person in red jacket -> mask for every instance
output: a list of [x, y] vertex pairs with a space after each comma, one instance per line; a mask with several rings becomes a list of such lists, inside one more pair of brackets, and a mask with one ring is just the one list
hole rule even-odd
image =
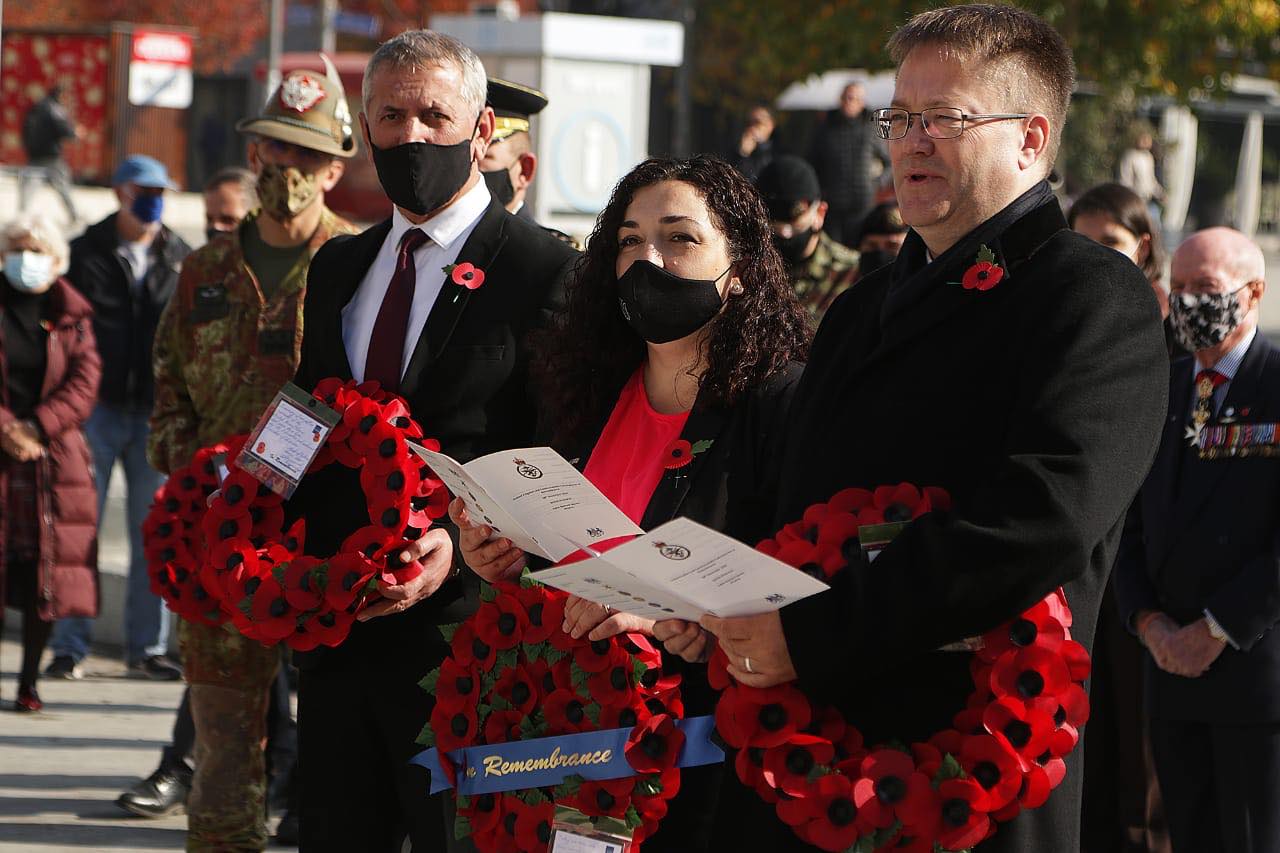
[[82, 429], [96, 401], [101, 369], [92, 328], [90, 303], [62, 278], [68, 264], [69, 248], [57, 229], [44, 217], [25, 216], [9, 224], [0, 235], [4, 271], [0, 285], [0, 634], [5, 604], [21, 609], [23, 653], [15, 711], [38, 711], [43, 706], [36, 690], [39, 661], [56, 618], [97, 615], [97, 500], [91, 459]]

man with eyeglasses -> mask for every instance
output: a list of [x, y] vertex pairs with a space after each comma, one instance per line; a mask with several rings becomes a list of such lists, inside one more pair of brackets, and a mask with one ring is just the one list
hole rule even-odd
[[[832, 579], [831, 589], [765, 616], [702, 620], [728, 658], [730, 674], [746, 686], [769, 687], [794, 680], [816, 704], [832, 706], [872, 744], [920, 743], [953, 726], [974, 686], [968, 640], [983, 634], [1062, 588], [1073, 615], [1071, 638], [1091, 647], [1103, 587], [1117, 553], [1125, 515], [1155, 455], [1166, 410], [1168, 364], [1159, 311], [1146, 278], [1128, 259], [1070, 231], [1048, 183], [1075, 77], [1071, 52], [1060, 35], [1036, 15], [1011, 6], [964, 5], [920, 13], [893, 35], [887, 48], [898, 66], [893, 103], [875, 118], [887, 142], [901, 215], [911, 229], [894, 264], [871, 273], [835, 300], [816, 335], [779, 450], [774, 521], [744, 538], [768, 536], [843, 489], [909, 482], [948, 490], [953, 507], [919, 516], [867, 566], [855, 564]], [[1087, 743], [1069, 751], [1062, 766], [1043, 754], [1030, 759], [1064, 771], [1045, 804], [1023, 809], [990, 768], [967, 760], [965, 774], [984, 789], [974, 801], [940, 809], [941, 837], [974, 817], [981, 853], [1078, 852], [1082, 759]], [[736, 775], [722, 790], [717, 835], [724, 849], [810, 850]], [[922, 848], [940, 829], [922, 822], [895, 839]], [[1039, 685], [1027, 683], [1016, 705], [1042, 694]], [[854, 820], [853, 802], [846, 811], [826, 810], [831, 820]], [[1009, 741], [992, 740], [1016, 763]], [[1023, 742], [1015, 725], [998, 732]]]
[[[250, 137], [247, 159], [257, 176], [258, 210], [250, 213], [236, 230], [220, 235], [189, 257], [174, 295], [161, 320], [155, 347], [156, 400], [148, 452], [153, 465], [166, 472], [187, 464], [196, 450], [233, 434], [248, 431], [283, 385], [293, 377], [300, 356], [304, 294], [311, 258], [330, 237], [357, 231], [325, 206], [323, 197], [342, 178], [345, 160], [357, 150], [342, 82], [325, 56], [326, 73], [296, 70], [287, 76], [258, 116], [241, 121], [236, 128]], [[188, 850], [262, 850], [267, 845], [263, 748], [269, 692], [280, 660], [279, 651], [226, 629], [182, 621], [179, 628], [195, 730], [194, 771], [188, 803]]]

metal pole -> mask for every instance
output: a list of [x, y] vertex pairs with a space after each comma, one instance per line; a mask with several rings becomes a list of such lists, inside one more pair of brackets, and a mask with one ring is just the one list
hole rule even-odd
[[680, 0], [679, 15], [684, 28], [682, 62], [675, 72], [676, 105], [672, 144], [676, 156], [688, 156], [692, 148], [692, 108], [691, 85], [693, 54], [691, 44], [694, 30], [695, 10], [690, 0]]
[[320, 38], [319, 43], [320, 50], [332, 57], [336, 50], [335, 18], [337, 13], [337, 0], [321, 0], [319, 11]]
[[269, 0], [268, 45], [266, 88], [263, 99], [265, 101], [276, 91], [282, 79], [281, 64], [285, 16], [285, 6], [286, 0]]

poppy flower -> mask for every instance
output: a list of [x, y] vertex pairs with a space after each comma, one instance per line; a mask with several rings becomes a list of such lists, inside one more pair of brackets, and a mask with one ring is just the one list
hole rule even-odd
[[990, 798], [990, 809], [994, 811], [1002, 808], [1017, 797], [1023, 781], [1023, 773], [1017, 756], [1009, 751], [998, 739], [990, 735], [978, 735], [965, 738], [963, 745], [957, 757], [967, 774], [981, 785]]
[[774, 557], [779, 560], [812, 576], [820, 578], [829, 578], [833, 576], [848, 563], [839, 546], [828, 543], [812, 544], [804, 540], [797, 540], [783, 545]]
[[912, 520], [930, 511], [931, 507], [928, 497], [912, 484], [903, 482], [895, 486], [880, 486], [873, 491], [873, 506], [885, 523], [903, 522]]
[[342, 543], [339, 553], [357, 553], [371, 561], [375, 559], [381, 550], [394, 541], [397, 537], [378, 526], [368, 525], [357, 530], [346, 538]]
[[376, 573], [376, 566], [358, 553], [343, 552], [328, 561], [324, 593], [325, 603], [334, 610], [344, 610], [351, 606], [361, 594], [370, 578]]
[[619, 779], [584, 781], [572, 801], [572, 805], [587, 815], [623, 817], [632, 803], [632, 794], [636, 781], [634, 777], [626, 777]]
[[272, 576], [263, 577], [261, 583], [252, 595], [249, 617], [257, 626], [261, 636], [269, 639], [273, 642], [283, 639], [293, 633], [296, 626], [297, 612], [290, 606], [282, 588]]
[[754, 788], [758, 796], [767, 803], [778, 803], [779, 797], [775, 790], [764, 778], [764, 762], [767, 750], [759, 747], [749, 747], [737, 751], [735, 758], [735, 772], [740, 781], [746, 786]]
[[859, 810], [854, 802], [851, 779], [841, 774], [828, 774], [819, 778], [810, 789], [810, 795], [803, 801], [807, 810], [807, 820], [797, 826], [797, 831], [811, 844], [827, 851], [843, 851], [853, 845], [859, 837], [870, 829], [860, 818]]
[[969, 267], [964, 274], [962, 280], [963, 289], [970, 290], [987, 291], [996, 286], [1004, 276], [1003, 268], [988, 261], [981, 261]]
[[209, 505], [209, 511], [223, 518], [232, 518], [247, 513], [257, 493], [259, 482], [241, 469], [231, 471], [220, 487], [218, 496]]
[[991, 673], [989, 684], [996, 697], [1011, 696], [1024, 701], [1032, 700], [1042, 696], [1055, 697], [1061, 694], [1071, 682], [1071, 674], [1066, 663], [1061, 655], [1045, 648], [1033, 645], [1019, 650], [1013, 654], [1007, 654], [995, 663]]
[[398, 465], [388, 470], [368, 464], [360, 469], [360, 484], [369, 505], [380, 505], [408, 501], [417, 491], [419, 484], [418, 465], [410, 463]]
[[663, 464], [666, 469], [673, 470], [685, 467], [693, 460], [692, 444], [688, 441], [683, 439], [676, 439], [665, 449], [662, 456]]
[[[508, 709], [506, 710], [492, 710], [485, 719], [484, 726], [484, 741], [489, 744], [501, 744], [521, 739], [521, 723], [527, 716], [517, 710]], [[556, 732], [553, 726], [549, 734], [574, 733], [569, 731], [561, 732]], [[546, 709], [544, 704], [544, 718], [548, 719]]]
[[653, 716], [635, 728], [628, 737], [624, 753], [628, 764], [640, 773], [659, 773], [674, 766], [685, 741], [684, 733], [676, 727], [671, 715], [662, 714]]
[[1043, 710], [1028, 706], [1013, 697], [1004, 696], [989, 704], [984, 713], [984, 725], [1002, 746], [1018, 756], [1024, 769], [1048, 749], [1055, 727], [1052, 717]]
[[833, 546], [841, 550], [848, 560], [851, 556], [850, 552], [858, 543], [858, 530], [859, 524], [855, 514], [843, 512], [830, 512], [817, 527], [817, 545]]
[[401, 536], [410, 516], [411, 509], [409, 498], [385, 501], [380, 504], [368, 503], [369, 516], [374, 526], [381, 528], [389, 541], [393, 537]]
[[453, 283], [468, 290], [475, 290], [483, 285], [485, 278], [484, 271], [470, 263], [453, 264], [448, 272]]
[[[654, 793], [648, 793], [651, 789], [639, 784], [634, 787], [631, 796], [632, 802], [643, 819], [647, 822], [661, 820], [666, 814], [668, 808], [667, 803], [679, 794], [681, 779], [680, 769], [672, 767], [656, 777], [657, 788], [661, 789]], [[655, 776], [649, 775], [647, 781], [655, 781]]]
[[778, 746], [809, 725], [811, 714], [811, 707], [806, 697], [792, 685], [786, 684], [763, 689], [736, 687], [726, 689], [716, 707], [716, 729], [730, 746], [738, 748], [749, 745], [767, 747]]
[[[409, 452], [402, 432], [383, 419], [369, 432], [365, 440], [370, 448], [365, 454], [365, 468], [370, 468], [376, 472], [386, 472], [409, 467], [417, 468], [416, 463], [409, 458]], [[361, 444], [353, 433], [352, 440], [353, 449], [359, 451]]]
[[990, 829], [989, 812], [989, 797], [978, 783], [971, 779], [949, 779], [938, 785], [939, 817], [937, 839], [943, 848], [951, 850], [960, 850], [972, 847], [984, 839]]
[[153, 512], [148, 515], [141, 527], [146, 549], [152, 550], [181, 541], [185, 531], [184, 526], [178, 519], [165, 513]]
[[634, 693], [634, 663], [630, 657], [623, 656], [604, 670], [590, 675], [587, 684], [587, 693], [602, 706], [624, 706], [632, 704]]
[[425, 495], [416, 495], [410, 498], [409, 505], [409, 513], [406, 521], [406, 525], [425, 530], [430, 527], [432, 522], [447, 515], [448, 505], [452, 498], [447, 489], [440, 487]]
[[344, 641], [349, 633], [354, 620], [353, 616], [340, 610], [327, 609], [308, 618], [304, 624], [308, 632], [314, 635], [319, 643], [331, 647], [336, 647]]
[[598, 673], [617, 665], [629, 663], [631, 659], [629, 655], [619, 647], [613, 638], [609, 638], [602, 640], [590, 641], [573, 649], [573, 660], [584, 671], [590, 674]]
[[208, 553], [206, 563], [214, 570], [218, 572], [231, 572], [242, 566], [247, 566], [252, 569], [257, 567], [259, 563], [259, 555], [251, 542], [246, 538], [230, 538], [217, 543]]
[[899, 812], [910, 814], [921, 807], [931, 794], [932, 788], [930, 778], [917, 769], [913, 756], [896, 749], [882, 748], [872, 751], [862, 759], [853, 792], [860, 818], [865, 825], [879, 829], [888, 828], [893, 824]]
[[501, 697], [526, 715], [531, 715], [538, 704], [539, 693], [537, 688], [522, 665], [506, 669], [501, 673], [490, 695]]
[[467, 705], [475, 705], [480, 693], [480, 677], [473, 669], [460, 665], [452, 658], [446, 657], [441, 664], [434, 694], [437, 704], [442, 704], [453, 710]]
[[518, 600], [512, 597], [500, 595], [492, 601], [481, 605], [475, 614], [474, 621], [477, 636], [487, 644], [499, 650], [512, 649], [521, 643], [524, 630], [528, 624], [528, 618]]
[[653, 714], [644, 703], [632, 706], [614, 707], [602, 707], [598, 729], [605, 730], [616, 728], [633, 728], [650, 718]]
[[548, 694], [542, 704], [542, 713], [552, 735], [563, 735], [595, 730], [595, 726], [584, 710], [588, 701], [569, 689], [560, 688]]
[[469, 619], [458, 626], [451, 642], [451, 652], [454, 659], [463, 666], [474, 666], [486, 672], [492, 669], [496, 656], [496, 649], [482, 640], [476, 633], [473, 624], [473, 620]]
[[1059, 652], [1068, 669], [1069, 677], [1072, 681], [1082, 682], [1089, 677], [1091, 670], [1091, 660], [1087, 650], [1079, 642], [1069, 639], [1062, 644]]
[[252, 525], [247, 512], [233, 517], [221, 517], [213, 512], [208, 512], [201, 521], [201, 528], [206, 542], [211, 548], [218, 543], [229, 539], [238, 538], [248, 539], [251, 533]]
[[1085, 690], [1080, 684], [1072, 683], [1057, 697], [1061, 710], [1062, 721], [1077, 728], [1084, 725], [1089, 718], [1090, 708], [1089, 698]]
[[510, 794], [504, 794], [502, 808], [503, 814], [497, 825], [484, 842], [487, 853], [522, 853], [526, 850], [541, 849], [534, 847], [527, 847], [521, 844], [518, 834], [521, 816], [531, 809], [520, 798]]
[[360, 453], [366, 452], [368, 448], [368, 436], [378, 423], [383, 422], [381, 406], [373, 400], [366, 397], [359, 397], [347, 406], [342, 415], [342, 422], [350, 432], [347, 441], [355, 452]]
[[471, 704], [456, 709], [437, 703], [431, 714], [430, 721], [437, 748], [442, 752], [448, 752], [473, 743], [477, 733], [477, 724], [476, 708]]
[[[551, 693], [563, 686], [572, 686], [558, 684], [551, 668], [546, 661], [540, 658], [533, 660], [522, 658], [522, 664], [525, 668], [531, 681], [537, 689], [540, 698], [544, 699]], [[529, 647], [526, 643], [525, 652], [529, 651]]]
[[560, 630], [564, 621], [564, 608], [567, 598], [566, 594], [549, 592], [545, 587], [530, 587], [519, 590], [516, 595], [528, 618], [528, 624], [523, 633], [522, 640], [525, 644], [533, 645], [547, 641], [552, 634]]
[[869, 490], [861, 488], [846, 488], [834, 494], [828, 502], [828, 507], [831, 512], [855, 514], [860, 510], [872, 503], [873, 493]]
[[987, 661], [995, 661], [1006, 651], [1034, 646], [1055, 650], [1059, 648], [1066, 637], [1066, 628], [1053, 614], [1048, 603], [1042, 600], [1016, 618], [983, 635], [979, 657]]
[[456, 811], [459, 816], [466, 817], [471, 827], [473, 836], [486, 834], [496, 827], [502, 815], [501, 802], [501, 795], [487, 793], [472, 796], [465, 806], [459, 804]]
[[829, 764], [834, 756], [834, 749], [831, 742], [808, 734], [797, 734], [781, 745], [764, 751], [762, 773], [765, 783], [793, 797], [803, 796], [809, 785], [808, 776], [816, 767]]

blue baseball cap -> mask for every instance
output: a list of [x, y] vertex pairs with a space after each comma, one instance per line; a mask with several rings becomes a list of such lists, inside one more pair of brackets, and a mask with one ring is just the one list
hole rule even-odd
[[160, 161], [145, 155], [131, 155], [121, 162], [113, 175], [112, 184], [116, 186], [128, 183], [143, 187], [169, 189], [178, 189], [170, 179], [166, 168]]

